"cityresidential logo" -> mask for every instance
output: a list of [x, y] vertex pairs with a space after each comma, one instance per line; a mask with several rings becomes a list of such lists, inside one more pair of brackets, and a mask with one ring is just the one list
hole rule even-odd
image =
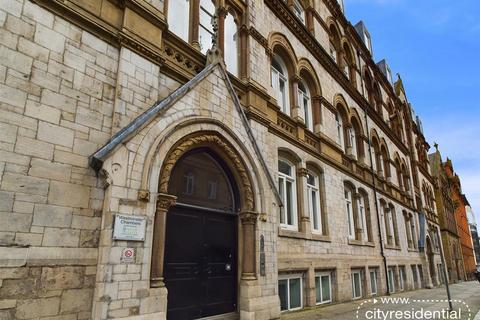
[[376, 298], [363, 301], [358, 307], [356, 313], [356, 320], [458, 320], [463, 319], [472, 320], [470, 307], [463, 301], [459, 300], [450, 300], [453, 304], [453, 309], [449, 311], [448, 304], [449, 300], [424, 300], [405, 298], [399, 298], [385, 297], [377, 299]]

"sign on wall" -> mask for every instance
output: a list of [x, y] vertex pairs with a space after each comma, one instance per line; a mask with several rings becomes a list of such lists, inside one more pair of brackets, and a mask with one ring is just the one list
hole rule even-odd
[[133, 248], [124, 248], [122, 251], [121, 259], [121, 263], [124, 264], [131, 264], [135, 262], [135, 249]]
[[135, 216], [116, 214], [115, 219], [113, 235], [114, 240], [140, 241], [144, 241], [145, 239], [146, 218], [139, 216]]

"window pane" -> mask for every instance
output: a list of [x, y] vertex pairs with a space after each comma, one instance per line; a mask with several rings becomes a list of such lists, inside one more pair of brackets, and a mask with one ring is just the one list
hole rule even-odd
[[331, 290], [330, 276], [323, 276], [321, 277], [322, 289], [322, 297], [323, 301], [321, 302], [331, 301], [331, 296], [330, 292]]
[[278, 166], [279, 172], [283, 173], [289, 176], [292, 176], [292, 168], [287, 162], [279, 160], [278, 162]]
[[355, 273], [353, 274], [354, 278], [354, 297], [357, 298], [361, 296], [361, 284], [360, 275], [359, 273]]
[[311, 191], [311, 201], [312, 213], [313, 217], [314, 229], [317, 230], [319, 229], [319, 217], [317, 205], [317, 195], [316, 191], [312, 190]]
[[321, 290], [321, 286], [320, 277], [315, 277], [315, 281], [316, 295], [316, 301], [317, 303], [321, 303], [322, 301]]
[[376, 272], [375, 271], [371, 271], [373, 272], [370, 272], [370, 276], [371, 286], [372, 294], [376, 294], [377, 292], [376, 276]]
[[168, 15], [168, 19], [169, 29], [183, 40], [188, 42], [188, 35], [189, 23], [188, 19], [189, 15], [189, 6], [190, 8], [189, 0], [177, 0], [173, 1], [169, 1]]
[[199, 29], [199, 41], [201, 52], [205, 54], [212, 44], [212, 39], [213, 35], [207, 30], [204, 27], [200, 26]]
[[224, 49], [225, 53], [224, 54], [226, 66], [228, 71], [232, 73], [233, 75], [238, 76], [238, 68], [239, 70], [238, 61], [238, 37], [237, 33], [238, 29], [233, 17], [231, 14], [228, 14], [225, 20], [225, 40]]
[[294, 224], [293, 217], [293, 194], [292, 183], [289, 181], [287, 181], [286, 184], [286, 203], [287, 211], [286, 210], [287, 216], [287, 223], [288, 225], [292, 225]]
[[288, 289], [287, 284], [287, 280], [279, 280], [279, 285], [278, 283], [279, 290], [279, 294], [281, 305], [281, 310], [288, 310], [288, 306], [287, 299], [288, 295], [287, 291]]
[[289, 280], [290, 286], [290, 309], [300, 308], [301, 306], [301, 282], [300, 278], [296, 278], [298, 279], [291, 279]]

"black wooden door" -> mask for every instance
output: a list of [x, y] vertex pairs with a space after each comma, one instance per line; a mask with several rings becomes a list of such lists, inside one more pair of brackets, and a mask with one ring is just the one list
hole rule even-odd
[[229, 214], [215, 213], [204, 210], [178, 207], [174, 207], [168, 212], [167, 218], [164, 277], [168, 293], [168, 301], [167, 320], [187, 320], [232, 312], [236, 310], [237, 291], [236, 216]]

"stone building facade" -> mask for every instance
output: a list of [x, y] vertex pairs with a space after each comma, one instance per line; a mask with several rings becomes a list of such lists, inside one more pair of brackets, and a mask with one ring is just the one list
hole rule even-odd
[[437, 147], [436, 152], [429, 155], [429, 158], [432, 170], [432, 174], [436, 179], [436, 183], [435, 194], [437, 209], [440, 219], [441, 235], [449, 281], [453, 283], [466, 280], [465, 268], [463, 262], [463, 257], [462, 252], [455, 214], [456, 206], [452, 193], [452, 186], [445, 169], [446, 163], [442, 161], [442, 157]]
[[477, 268], [477, 272], [480, 272], [480, 242], [479, 238], [478, 231], [475, 214], [467, 198], [465, 197], [466, 208], [467, 218], [469, 222], [470, 229], [475, 255], [476, 264]]
[[451, 190], [456, 207], [455, 212], [455, 216], [459, 233], [462, 253], [464, 263], [466, 278], [469, 280], [475, 279], [474, 273], [476, 272], [476, 264], [473, 241], [466, 210], [467, 202], [462, 190], [460, 178], [454, 171], [452, 160], [447, 158], [445, 165], [445, 171], [447, 176], [450, 181]]
[[[0, 216], [0, 318], [5, 319], [190, 319], [221, 314], [234, 319], [277, 319], [293, 311], [377, 295], [438, 285], [441, 281], [440, 231], [432, 176], [421, 123], [408, 102], [401, 78], [394, 82], [387, 62], [374, 63], [371, 38], [364, 24], [350, 25], [338, 1], [226, 0], [211, 1], [141, 0], [2, 0], [0, 10]], [[130, 219], [140, 226], [127, 230], [140, 233], [137, 239], [119, 236], [117, 223]], [[181, 284], [186, 274], [192, 279], [187, 286]], [[213, 35], [217, 35], [213, 49], [208, 51]], [[211, 293], [221, 289], [221, 297]], [[214, 15], [216, 24], [208, 24]]]

